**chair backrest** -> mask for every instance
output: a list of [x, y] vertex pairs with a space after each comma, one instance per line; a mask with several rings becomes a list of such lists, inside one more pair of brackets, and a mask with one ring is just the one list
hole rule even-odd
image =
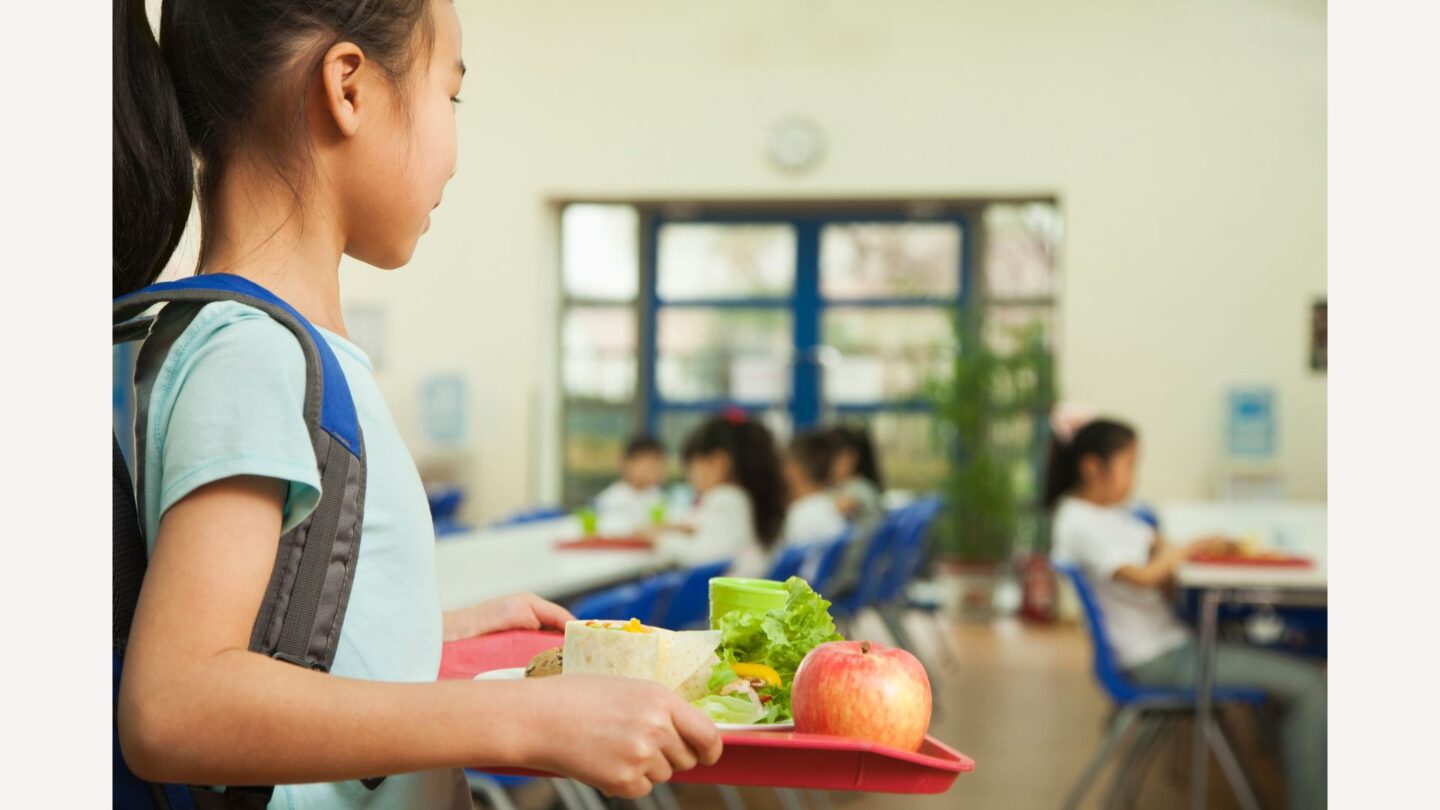
[[810, 583], [811, 587], [823, 596], [829, 593], [840, 570], [841, 563], [853, 540], [853, 529], [847, 529], [841, 536], [833, 540], [811, 545], [808, 549], [810, 551], [797, 574]]
[[938, 496], [930, 495], [905, 508], [904, 515], [896, 528], [896, 533], [890, 552], [890, 563], [884, 570], [874, 598], [880, 602], [888, 602], [900, 598], [918, 574], [925, 559], [926, 545], [933, 525], [941, 510], [943, 504]]
[[542, 506], [518, 512], [492, 523], [492, 527], [500, 527], [521, 525], [564, 517], [569, 514], [565, 509], [555, 506]]
[[709, 580], [714, 577], [722, 576], [731, 564], [729, 560], [697, 566], [683, 571], [678, 585], [665, 605], [660, 609], [660, 617], [655, 624], [668, 629], [681, 630], [707, 621], [709, 610]]
[[841, 614], [854, 614], [878, 601], [881, 589], [895, 561], [893, 551], [902, 529], [913, 517], [913, 504], [888, 513], [869, 538], [860, 567], [858, 581], [854, 589], [833, 604]]
[[1083, 609], [1093, 648], [1093, 666], [1096, 678], [1112, 700], [1118, 703], [1130, 702], [1138, 696], [1138, 691], [1125, 676], [1111, 648], [1103, 614], [1101, 610], [1093, 587], [1079, 567], [1071, 564], [1053, 563], [1054, 569], [1069, 577], [1075, 588]]
[[437, 524], [443, 521], [450, 521], [454, 519], [458, 512], [459, 507], [463, 499], [463, 490], [458, 487], [447, 487], [427, 492], [427, 496], [432, 518]]
[[662, 601], [677, 582], [673, 575], [661, 574], [635, 582], [613, 587], [582, 597], [571, 606], [571, 612], [579, 619], [621, 619], [638, 618], [643, 624], [656, 625]]
[[818, 544], [784, 545], [773, 561], [767, 573], [764, 578], [782, 582], [793, 576], [798, 575], [806, 560]]

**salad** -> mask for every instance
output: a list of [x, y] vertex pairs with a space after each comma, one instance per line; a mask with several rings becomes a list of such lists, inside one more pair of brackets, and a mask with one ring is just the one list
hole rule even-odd
[[792, 576], [784, 583], [788, 594], [785, 607], [762, 613], [734, 611], [720, 617], [721, 644], [716, 651], [719, 661], [713, 668], [707, 686], [710, 693], [692, 703], [718, 723], [749, 724], [769, 724], [791, 720], [790, 690], [795, 672], [806, 655], [820, 643], [842, 640], [828, 611], [831, 603], [814, 591], [806, 581]]

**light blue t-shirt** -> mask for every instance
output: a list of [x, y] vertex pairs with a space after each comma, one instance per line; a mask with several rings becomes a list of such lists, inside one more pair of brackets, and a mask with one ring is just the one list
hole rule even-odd
[[[152, 543], [163, 511], [202, 485], [237, 475], [267, 476], [288, 482], [283, 530], [300, 523], [317, 504], [321, 484], [302, 412], [306, 368], [300, 344], [289, 330], [255, 308], [228, 302], [205, 306], [175, 342], [156, 379], [148, 408], [144, 489], [147, 541]], [[434, 563], [434, 531], [425, 494], [414, 464], [374, 380], [370, 361], [358, 347], [333, 333], [320, 330], [337, 357], [352, 394], [366, 449], [367, 479], [359, 559], [332, 671], [337, 676], [392, 682], [430, 682], [436, 679], [441, 658], [442, 612]], [[295, 810], [343, 808], [472, 808], [468, 789], [460, 769], [391, 775], [374, 792], [357, 781], [278, 786], [268, 807]]]

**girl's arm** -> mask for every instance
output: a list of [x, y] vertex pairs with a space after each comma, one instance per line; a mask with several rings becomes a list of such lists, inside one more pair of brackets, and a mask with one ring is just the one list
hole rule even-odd
[[1181, 546], [1167, 544], [1157, 533], [1152, 549], [1150, 560], [1144, 566], [1126, 565], [1116, 570], [1113, 578], [1118, 581], [1143, 587], [1154, 588], [1162, 587], [1170, 581], [1179, 565], [1193, 556], [1210, 553], [1222, 553], [1233, 544], [1224, 537], [1206, 537]]
[[617, 795], [636, 797], [677, 770], [717, 760], [721, 744], [713, 722], [657, 684], [626, 679], [571, 676], [515, 682], [382, 683], [343, 678], [306, 670], [248, 651], [250, 632], [272, 566], [280, 532], [284, 483], [270, 479], [238, 476], [201, 487], [171, 508], [162, 520], [132, 628], [117, 715], [122, 749], [135, 774], [152, 781], [198, 784], [274, 784], [344, 780], [427, 769], [468, 765], [527, 766], [563, 773]]

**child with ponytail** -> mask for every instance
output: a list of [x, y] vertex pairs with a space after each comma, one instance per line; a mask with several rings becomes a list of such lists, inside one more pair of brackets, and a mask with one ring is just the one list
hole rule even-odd
[[[1194, 688], [1199, 648], [1191, 632], [1176, 619], [1163, 593], [1180, 564], [1195, 554], [1222, 552], [1233, 544], [1223, 537], [1202, 538], [1185, 545], [1168, 545], [1152, 526], [1126, 509], [1133, 487], [1139, 449], [1138, 432], [1122, 422], [1057, 409], [1045, 497], [1046, 506], [1053, 510], [1054, 558], [1079, 568], [1092, 585], [1107, 626], [1114, 654], [1133, 681], [1148, 685]], [[1216, 660], [1216, 686], [1243, 686], [1263, 688], [1285, 711], [1280, 740], [1290, 808], [1325, 808], [1326, 688], [1323, 676], [1316, 667], [1286, 655], [1239, 644], [1220, 643]]]
[[456, 166], [455, 105], [463, 76], [459, 20], [451, 0], [163, 0], [157, 44], [140, 0], [114, 0], [113, 294], [119, 296], [153, 283], [177, 247], [195, 194], [201, 214], [199, 273], [234, 273], [266, 288], [299, 311], [332, 347], [352, 394], [368, 457], [361, 543], [344, 624], [330, 673], [310, 671], [247, 649], [281, 536], [315, 509], [321, 484], [304, 418], [305, 361], [295, 337], [260, 311], [238, 303], [168, 306], [151, 334], [166, 334], [169, 351], [142, 345], [139, 361], [159, 364], [152, 393], [137, 408], [145, 422], [140, 509], [150, 559], [130, 634], [116, 711], [120, 750], [133, 773], [151, 782], [197, 785], [275, 785], [270, 808], [471, 807], [461, 768], [468, 765], [531, 767], [570, 776], [619, 796], [639, 796], [677, 771], [716, 761], [721, 743], [713, 722], [656, 683], [580, 676], [511, 682], [435, 682], [443, 641], [513, 628], [558, 627], [571, 617], [564, 609], [525, 593], [442, 615], [433, 556], [434, 537], [423, 487], [362, 351], [345, 337], [338, 268], [342, 253], [384, 270], [407, 264]]
[[767, 569], [770, 552], [779, 539], [785, 518], [787, 498], [780, 457], [773, 436], [764, 425], [747, 417], [743, 411], [731, 410], [704, 422], [687, 437], [682, 452], [687, 478], [699, 501], [687, 530], [690, 536], [670, 537], [664, 545], [675, 558], [687, 565], [696, 565], [731, 559], [730, 576], [762, 577]]

